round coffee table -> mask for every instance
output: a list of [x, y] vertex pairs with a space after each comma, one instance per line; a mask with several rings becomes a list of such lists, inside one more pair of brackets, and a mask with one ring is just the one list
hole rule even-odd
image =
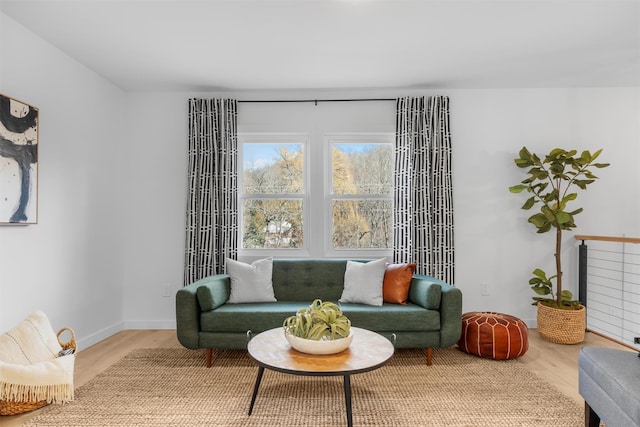
[[357, 374], [374, 370], [384, 365], [394, 353], [394, 346], [390, 341], [381, 335], [368, 330], [352, 327], [353, 340], [349, 348], [339, 353], [331, 355], [314, 355], [302, 353], [295, 350], [290, 346], [285, 337], [283, 328], [276, 328], [261, 333], [252, 338], [248, 343], [248, 354], [258, 363], [259, 368], [248, 413], [251, 416], [265, 367], [270, 370], [296, 375], [309, 376], [343, 376], [347, 417], [347, 426], [352, 427], [352, 413], [350, 375]]

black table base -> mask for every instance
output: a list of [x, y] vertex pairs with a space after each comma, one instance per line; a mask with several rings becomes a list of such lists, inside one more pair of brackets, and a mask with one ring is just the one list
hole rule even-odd
[[[352, 412], [352, 395], [351, 390], [350, 375], [344, 375], [344, 383], [345, 403], [347, 415], [347, 427], [353, 427]], [[252, 414], [254, 406], [265, 369], [264, 367], [260, 366], [258, 372], [255, 383], [250, 405], [248, 412], [249, 417]]]

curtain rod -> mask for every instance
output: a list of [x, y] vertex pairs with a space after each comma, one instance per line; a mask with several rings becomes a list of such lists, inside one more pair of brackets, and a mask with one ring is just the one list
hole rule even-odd
[[237, 103], [307, 103], [312, 102], [316, 105], [320, 102], [356, 102], [379, 101], [396, 101], [396, 98], [359, 98], [357, 99], [313, 99], [291, 100], [238, 100]]

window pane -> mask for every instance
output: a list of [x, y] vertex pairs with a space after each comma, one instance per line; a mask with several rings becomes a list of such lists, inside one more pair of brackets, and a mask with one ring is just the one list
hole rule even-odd
[[332, 240], [334, 249], [384, 248], [392, 247], [392, 201], [388, 200], [334, 200], [332, 205], [333, 219], [333, 227]]
[[244, 143], [243, 148], [243, 194], [286, 194], [303, 193], [303, 145], [290, 143]]
[[393, 164], [392, 145], [386, 144], [340, 143], [342, 144], [332, 144], [332, 170], [333, 194], [390, 194], [393, 188], [392, 177]]
[[251, 249], [268, 248], [303, 248], [303, 236], [302, 219], [303, 205], [301, 200], [281, 199], [251, 199], [243, 201], [243, 224], [244, 228], [243, 241], [243, 248]]

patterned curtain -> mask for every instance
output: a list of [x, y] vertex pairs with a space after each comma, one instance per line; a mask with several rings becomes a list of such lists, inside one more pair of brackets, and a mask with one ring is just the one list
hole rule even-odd
[[186, 236], [184, 281], [186, 285], [206, 276], [223, 272], [226, 257], [237, 259], [238, 212], [237, 205], [237, 156], [237, 101], [226, 99], [189, 99], [188, 174], [188, 203], [186, 215]]
[[396, 120], [394, 219], [394, 262], [415, 262], [418, 266], [418, 273], [434, 276], [450, 284], [454, 284], [454, 241], [452, 191], [451, 152], [451, 139], [449, 125], [449, 98], [441, 96], [435, 97], [409, 97], [397, 99]]

